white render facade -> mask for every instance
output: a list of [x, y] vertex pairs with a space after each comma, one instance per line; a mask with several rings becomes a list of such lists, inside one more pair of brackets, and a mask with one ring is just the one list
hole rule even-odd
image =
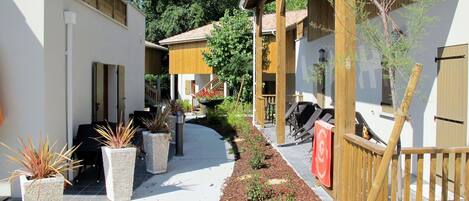
[[[406, 121], [401, 137], [403, 147], [411, 147], [436, 146], [436, 123], [434, 119], [437, 113], [437, 64], [435, 60], [438, 48], [459, 45], [467, 45], [469, 41], [469, 28], [467, 24], [469, 5], [469, 1], [459, 0], [447, 0], [434, 5], [430, 11], [429, 15], [437, 17], [437, 21], [426, 28], [426, 33], [422, 38], [420, 46], [411, 52], [415, 62], [423, 64], [424, 67], [413, 102], [410, 108], [410, 115], [411, 121]], [[356, 110], [362, 114], [372, 129], [383, 139], [387, 141], [390, 135], [394, 122], [391, 114], [382, 111], [381, 100], [382, 78], [379, 55], [362, 41], [357, 40], [356, 94]], [[330, 34], [321, 38], [309, 42], [306, 36], [296, 42], [296, 94], [302, 93], [305, 101], [316, 101], [314, 90], [315, 85], [311, 69], [318, 61], [320, 48], [326, 50], [327, 60], [325, 88], [325, 107], [333, 107], [334, 81], [334, 75], [332, 70], [335, 52], [334, 47], [334, 35]], [[404, 84], [397, 89], [406, 89]], [[398, 17], [399, 9], [393, 13]], [[404, 33], [407, 27], [401, 27]], [[398, 23], [403, 21], [397, 17], [397, 18]], [[413, 165], [414, 172], [417, 165]], [[464, 143], [469, 146], [469, 141]], [[425, 171], [425, 175], [430, 174]]]
[[[121, 24], [80, 0], [5, 0], [0, 2], [0, 26], [4, 27], [0, 36], [0, 106], [4, 112], [5, 121], [0, 127], [0, 141], [13, 146], [17, 145], [16, 137], [26, 138], [31, 137], [35, 142], [42, 136], [48, 136], [51, 142], [57, 142], [57, 149], [69, 142], [77, 131], [78, 125], [92, 123], [92, 63], [97, 62], [125, 66], [125, 117], [135, 110], [144, 110], [144, 57], [145, 17], [139, 10], [128, 4], [127, 9], [127, 26]], [[19, 197], [19, 185], [17, 181], [11, 185], [0, 181], [0, 196], [9, 195], [11, 190], [13, 197]], [[0, 178], [4, 178], [16, 167], [8, 163], [3, 156], [0, 160], [2, 167], [0, 171]], [[74, 15], [74, 19], [68, 19], [64, 16], [66, 11]], [[67, 19], [72, 29], [67, 29], [66, 23]], [[67, 44], [71, 44], [67, 55]], [[6, 149], [0, 148], [0, 152], [4, 153]], [[67, 67], [72, 70], [67, 74]], [[67, 42], [67, 35], [71, 36]]]

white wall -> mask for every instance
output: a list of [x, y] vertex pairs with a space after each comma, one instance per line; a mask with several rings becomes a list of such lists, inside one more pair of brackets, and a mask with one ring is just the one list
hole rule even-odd
[[[195, 80], [195, 93], [197, 92], [205, 86], [210, 80], [210, 74], [178, 74], [178, 84], [177, 82], [178, 88], [178, 95], [179, 99], [192, 101], [192, 96], [190, 95], [186, 95], [185, 93], [186, 85], [185, 87], [186, 81], [187, 80]], [[194, 101], [196, 102], [195, 98]]]
[[[423, 38], [420, 46], [411, 52], [415, 61], [424, 65], [424, 69], [417, 89], [417, 93], [411, 106], [410, 115], [413, 123], [406, 122], [401, 136], [403, 146], [434, 146], [436, 137], [436, 125], [433, 118], [436, 113], [437, 65], [434, 61], [438, 47], [448, 46], [469, 43], [469, 28], [467, 24], [469, 5], [469, 1], [461, 0], [447, 0], [434, 6], [429, 14], [438, 18], [437, 22], [427, 27], [427, 33]], [[360, 111], [374, 131], [380, 135], [384, 140], [388, 140], [393, 123], [392, 119], [388, 119], [391, 115], [382, 112], [380, 104], [381, 100], [381, 71], [378, 67], [380, 63], [378, 55], [361, 41], [358, 41], [357, 46], [358, 60], [356, 72], [357, 76], [356, 87], [357, 99], [356, 110]], [[318, 60], [318, 50], [322, 48], [327, 50], [329, 64], [326, 75], [326, 106], [333, 107], [334, 77], [331, 69], [334, 56], [334, 35], [329, 35], [310, 42], [304, 37], [296, 43], [297, 60], [296, 73], [296, 92], [303, 92], [305, 99], [315, 101], [313, 94], [312, 67]], [[399, 89], [405, 89], [405, 85], [401, 85]], [[402, 27], [405, 34], [407, 27]], [[399, 23], [403, 19], [397, 19]]]
[[[46, 118], [44, 114], [45, 109], [43, 106], [45, 101], [44, 86], [44, 36], [43, 32], [44, 28], [44, 0], [27, 1], [17, 0], [2, 0], [0, 3], [0, 27], [2, 27], [0, 37], [0, 107], [2, 107], [5, 119], [4, 123], [0, 127], [0, 141], [12, 146], [17, 146], [16, 138], [22, 136], [28, 136], [32, 135], [34, 141], [37, 141], [37, 137], [41, 133], [45, 132], [44, 122]], [[4, 157], [0, 155], [0, 163], [2, 166], [0, 173], [0, 178], [4, 179], [14, 167], [11, 163], [6, 162]], [[4, 185], [4, 181], [0, 181], [0, 196], [9, 194], [9, 185]], [[5, 154], [6, 150], [2, 147], [0, 147], [0, 152]]]
[[[2, 0], [0, 4], [0, 27], [7, 27], [0, 32], [0, 105], [4, 113], [5, 121], [0, 127], [0, 140], [12, 146], [17, 146], [16, 137], [31, 137], [35, 142], [42, 135], [48, 135], [51, 141], [57, 141], [57, 146], [61, 148], [66, 142], [66, 81], [65, 58], [65, 27], [63, 12], [68, 10], [76, 13], [78, 23], [74, 26], [73, 49], [73, 102], [74, 134], [79, 124], [91, 122], [91, 114], [92, 62], [97, 62], [125, 65], [126, 101], [126, 115], [135, 110], [144, 110], [144, 48], [145, 20], [144, 16], [132, 6], [128, 6], [128, 26], [124, 27], [112, 21], [108, 18], [87, 6], [79, 0]], [[4, 157], [0, 157], [0, 162], [3, 166], [0, 172], [0, 178], [4, 178], [16, 167], [4, 161]], [[0, 182], [0, 196], [9, 194], [9, 190]], [[16, 182], [13, 186], [13, 196], [19, 197], [19, 187]], [[5, 153], [4, 149], [0, 147], [0, 152]]]

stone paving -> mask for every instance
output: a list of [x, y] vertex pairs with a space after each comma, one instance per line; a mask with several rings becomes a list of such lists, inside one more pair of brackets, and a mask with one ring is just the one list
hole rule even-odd
[[[168, 172], [160, 175], [153, 175], [145, 171], [145, 164], [144, 160], [137, 159], [134, 182], [134, 191], [132, 200], [170, 201], [177, 200], [206, 201], [218, 201], [222, 193], [222, 188], [226, 178], [232, 175], [234, 164], [234, 158], [229, 152], [230, 146], [213, 130], [209, 128], [192, 124], [186, 124], [184, 130], [184, 157], [178, 157], [174, 156], [174, 146], [172, 146], [170, 153], [170, 160], [168, 164]], [[104, 182], [96, 183], [95, 176], [91, 167], [88, 177], [81, 179], [80, 183], [76, 184], [65, 191], [64, 200], [69, 201], [95, 201], [107, 200], [105, 191]]]

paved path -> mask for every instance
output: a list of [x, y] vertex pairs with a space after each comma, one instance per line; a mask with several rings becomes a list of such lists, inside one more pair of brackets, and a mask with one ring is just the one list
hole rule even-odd
[[[185, 134], [184, 139], [184, 157], [172, 157], [168, 164], [168, 172], [160, 175], [152, 175], [145, 172], [144, 162], [140, 160], [137, 161], [134, 188], [135, 188], [132, 200], [171, 201], [183, 201], [187, 200], [194, 201], [218, 201], [222, 193], [222, 188], [226, 178], [230, 177], [233, 171], [234, 163], [233, 156], [229, 154], [229, 144], [222, 140], [220, 135], [210, 128], [192, 124], [186, 124], [184, 130]], [[65, 195], [65, 200], [107, 200], [103, 189], [97, 193], [88, 193], [87, 189], [93, 187], [89, 186], [77, 193]]]

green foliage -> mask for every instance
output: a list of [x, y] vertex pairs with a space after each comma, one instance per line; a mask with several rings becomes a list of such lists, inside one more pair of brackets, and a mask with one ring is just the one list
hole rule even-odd
[[146, 40], [153, 42], [157, 42], [162, 39], [187, 31], [217, 20], [223, 15], [226, 9], [235, 9], [238, 5], [239, 0], [134, 0], [133, 3], [135, 4], [145, 12], [146, 16]]
[[[409, 52], [413, 49], [419, 46], [420, 40], [425, 34], [426, 28], [434, 22], [436, 18], [428, 15], [429, 10], [434, 4], [441, 0], [414, 0], [412, 4], [403, 6], [403, 10], [399, 12], [397, 17], [390, 14], [389, 8], [385, 13], [379, 13], [378, 20], [368, 20], [370, 15], [365, 6], [370, 1], [364, 0], [359, 0], [357, 3], [356, 13], [358, 22], [362, 22], [359, 25], [361, 36], [381, 57], [382, 69], [388, 72], [391, 89], [391, 94], [393, 101], [393, 106], [396, 110], [398, 104], [396, 100], [397, 92], [397, 81], [403, 81], [408, 77], [414, 63], [412, 56]], [[376, 1], [388, 8], [395, 6], [395, 1], [378, 0]], [[395, 18], [400, 17], [404, 23], [399, 24]], [[400, 27], [406, 27], [405, 31], [401, 31]]]
[[251, 169], [255, 170], [260, 169], [264, 167], [265, 167], [265, 159], [266, 157], [264, 151], [258, 148], [252, 148], [251, 151], [251, 156], [249, 160], [249, 164], [251, 168]]
[[179, 99], [175, 101], [178, 103], [176, 104], [179, 104], [182, 108], [184, 111], [185, 112], [191, 112], [192, 110], [192, 105], [190, 101], [188, 100], [183, 100]]
[[272, 189], [266, 184], [262, 182], [258, 174], [255, 174], [249, 182], [247, 188], [247, 197], [249, 201], [264, 201], [269, 199], [272, 195]]
[[206, 117], [207, 117], [207, 121], [211, 124], [218, 124], [222, 123], [226, 121], [225, 118], [225, 113], [223, 111], [216, 109], [211, 108], [207, 108]]
[[[305, 9], [307, 8], [307, 0], [286, 0], [286, 9], [287, 11], [291, 11]], [[274, 1], [265, 5], [265, 13], [275, 13], [275, 1]]]
[[252, 46], [253, 42], [252, 31], [252, 23], [247, 12], [236, 10], [227, 10], [224, 16], [220, 19], [219, 23], [214, 24], [214, 30], [212, 30], [211, 35], [208, 39], [207, 44], [208, 50], [203, 53], [204, 59], [208, 66], [212, 67], [214, 71], [222, 82], [227, 82], [229, 88], [237, 93], [241, 90], [239, 88], [242, 84], [241, 97], [241, 101], [252, 101], [252, 60], [253, 50]]
[[158, 79], [160, 83], [160, 85], [161, 90], [169, 90], [170, 87], [169, 86], [170, 81], [169, 78], [169, 74], [145, 74], [144, 78], [146, 82], [147, 81], [151, 83], [150, 84], [156, 87], [157, 85]]

